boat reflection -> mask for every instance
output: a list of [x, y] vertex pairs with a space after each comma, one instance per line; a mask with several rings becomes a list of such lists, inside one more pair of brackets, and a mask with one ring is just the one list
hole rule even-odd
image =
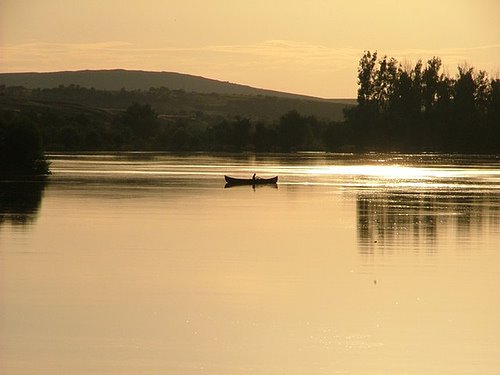
[[44, 190], [47, 184], [46, 179], [34, 181], [4, 181], [0, 182], [0, 225], [5, 224], [9, 224], [19, 226], [26, 226], [32, 224], [36, 218], [42, 201]]
[[234, 184], [226, 183], [224, 186], [224, 188], [238, 188], [236, 187], [242, 188], [246, 187], [247, 188], [250, 186], [254, 191], [257, 187], [258, 189], [263, 188], [271, 188], [278, 189], [278, 185], [276, 184], [255, 184], [251, 185]]

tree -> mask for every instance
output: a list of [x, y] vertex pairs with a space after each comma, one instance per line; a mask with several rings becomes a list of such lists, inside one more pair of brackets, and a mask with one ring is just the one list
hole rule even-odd
[[234, 122], [233, 120], [232, 127], [232, 143], [237, 151], [244, 149], [247, 145], [249, 141], [250, 135], [249, 137], [251, 125], [250, 120], [246, 118], [241, 118], [237, 117]]
[[477, 111], [480, 115], [485, 115], [487, 111], [488, 105], [491, 89], [491, 85], [486, 72], [481, 70], [474, 76], [475, 90], [474, 95], [475, 107]]
[[35, 124], [29, 119], [17, 119], [9, 124], [0, 124], [0, 175], [43, 175], [49, 173], [49, 164], [46, 160], [43, 150], [41, 136]]
[[383, 112], [388, 109], [391, 98], [394, 94], [395, 87], [398, 77], [397, 60], [393, 58], [387, 60], [387, 56], [384, 57], [379, 63], [379, 69], [375, 71], [374, 94], [378, 109]]
[[471, 121], [475, 114], [475, 101], [476, 83], [474, 79], [474, 69], [465, 65], [458, 67], [459, 73], [454, 85], [454, 108], [458, 118], [465, 122], [466, 121]]
[[306, 144], [310, 140], [311, 134], [311, 127], [309, 121], [304, 117], [300, 115], [297, 111], [293, 110], [288, 112], [280, 118], [278, 129], [278, 131], [281, 147], [286, 151], [297, 149]]
[[353, 142], [361, 149], [398, 150], [416, 151], [423, 150], [470, 152], [500, 152], [500, 80], [489, 80], [485, 71], [474, 72], [474, 68], [467, 65], [459, 66], [457, 78], [452, 78], [441, 72], [442, 63], [438, 56], [428, 60], [424, 68], [420, 60], [413, 67], [407, 63], [403, 65], [393, 58], [384, 57], [378, 62], [376, 53], [365, 52], [359, 62], [358, 75], [358, 106], [345, 111], [346, 122], [349, 126]]
[[360, 60], [358, 70], [358, 90], [357, 97], [358, 105], [362, 107], [372, 105], [376, 103], [376, 97], [377, 99], [375, 82], [377, 74], [376, 70], [377, 52], [371, 53], [370, 51], [366, 51]]
[[491, 89], [489, 94], [488, 107], [488, 116], [495, 122], [496, 126], [500, 129], [500, 80], [499, 78], [491, 80], [490, 85]]
[[138, 103], [134, 103], [128, 107], [122, 117], [123, 124], [131, 129], [134, 135], [140, 138], [146, 138], [152, 135], [157, 130], [158, 126], [158, 120], [157, 115], [150, 105], [146, 104], [142, 105]]
[[432, 59], [428, 60], [425, 68], [422, 75], [422, 97], [424, 109], [428, 113], [434, 110], [435, 108], [438, 97], [438, 92], [441, 78], [440, 71], [442, 63], [441, 59], [437, 57], [433, 57]]
[[500, 78], [490, 80], [490, 89], [488, 99], [488, 103], [486, 121], [488, 128], [488, 132], [490, 145], [490, 149], [494, 152], [500, 152]]

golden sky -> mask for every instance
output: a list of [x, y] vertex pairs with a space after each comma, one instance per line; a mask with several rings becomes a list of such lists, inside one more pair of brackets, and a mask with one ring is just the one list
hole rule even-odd
[[9, 72], [123, 68], [186, 73], [258, 87], [330, 98], [356, 97], [356, 66], [364, 50], [375, 50], [404, 62], [440, 56], [448, 72], [454, 76], [457, 65], [466, 62], [495, 76], [500, 75], [500, 0], [421, 0], [417, 1], [395, 0], [376, 1], [360, 0], [180, 0], [0, 0], [0, 72]]

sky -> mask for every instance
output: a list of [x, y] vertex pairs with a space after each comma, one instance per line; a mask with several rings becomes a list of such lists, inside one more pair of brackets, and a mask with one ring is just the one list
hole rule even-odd
[[368, 50], [397, 59], [406, 64], [439, 56], [448, 74], [455, 75], [459, 64], [467, 63], [496, 77], [500, 76], [500, 0], [379, 0], [241, 0], [0, 0], [0, 72], [50, 71], [115, 68], [179, 72], [263, 88], [327, 98], [355, 98], [357, 88], [357, 65], [364, 51]]

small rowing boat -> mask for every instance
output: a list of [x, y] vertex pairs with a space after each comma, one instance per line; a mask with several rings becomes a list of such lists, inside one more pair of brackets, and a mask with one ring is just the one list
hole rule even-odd
[[270, 178], [258, 178], [260, 177], [254, 178], [244, 179], [240, 178], [236, 178], [225, 175], [225, 180], [228, 185], [251, 185], [272, 184], [276, 184], [278, 180], [278, 176], [277, 176]]

